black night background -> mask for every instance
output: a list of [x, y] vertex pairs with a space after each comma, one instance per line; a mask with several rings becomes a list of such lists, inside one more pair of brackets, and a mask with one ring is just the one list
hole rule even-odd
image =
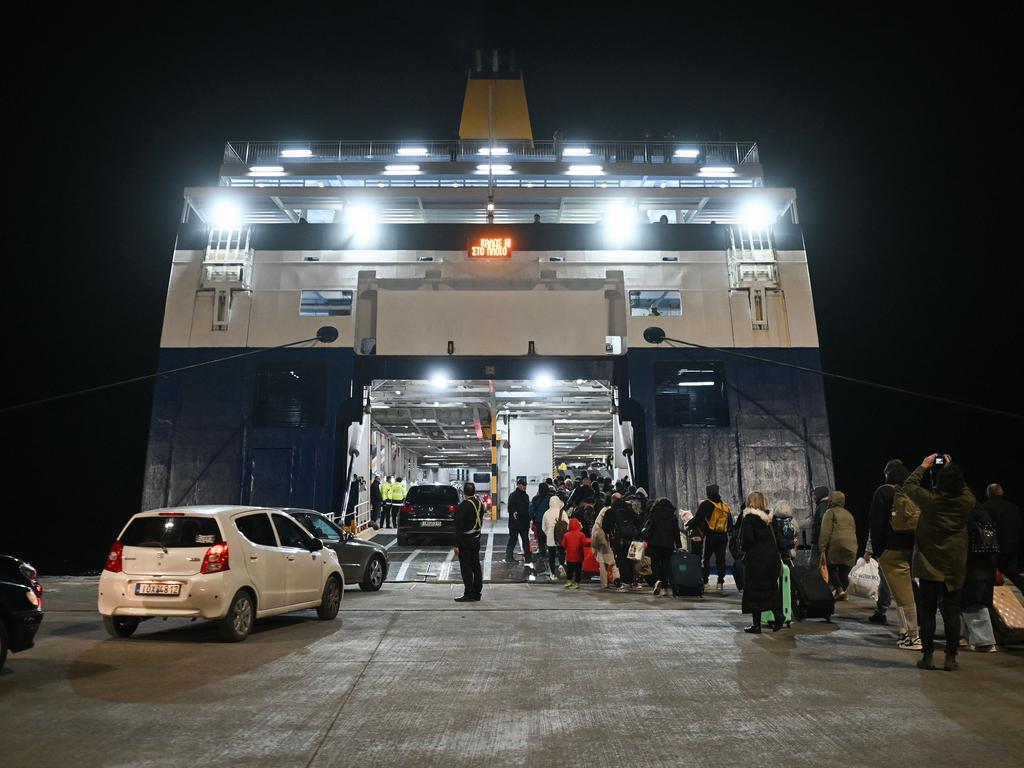
[[[1019, 84], [1011, 80], [1010, 10], [934, 20], [935, 7], [917, 14], [852, 5], [840, 10], [775, 5], [706, 7], [687, 3], [600, 6], [580, 3], [414, 4], [308, 6], [295, 3], [265, 7], [173, 4], [156, 10], [128, 4], [28, 13], [19, 26], [34, 53], [7, 55], [7, 244], [3, 285], [4, 407], [155, 371], [171, 254], [185, 186], [214, 185], [226, 139], [452, 138], [474, 49], [515, 48], [525, 79], [535, 137], [635, 137], [643, 134], [758, 141], [769, 185], [796, 187], [811, 273], [824, 369], [1021, 414], [1016, 364], [1020, 355], [1019, 223], [1017, 181]], [[152, 390], [148, 382], [0, 415], [4, 443], [0, 551], [27, 557], [48, 573], [98, 571], [108, 545], [141, 498]], [[852, 511], [864, 509], [890, 457], [912, 464], [934, 451], [950, 452], [977, 493], [997, 481], [1021, 503], [1022, 421], [831, 381], [827, 391], [836, 479]]]

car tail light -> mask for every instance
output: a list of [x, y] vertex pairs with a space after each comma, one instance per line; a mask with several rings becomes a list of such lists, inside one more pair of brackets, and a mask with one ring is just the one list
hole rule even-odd
[[120, 541], [116, 541], [109, 547], [108, 557], [104, 566], [104, 570], [115, 573], [122, 573], [122, 558], [123, 546]]
[[41, 599], [37, 596], [35, 592], [31, 590], [26, 590], [26, 596], [28, 601], [33, 607], [37, 608], [41, 608], [42, 603]]
[[217, 573], [230, 570], [229, 561], [229, 551], [227, 542], [223, 542], [214, 545], [209, 548], [205, 554], [202, 563], [200, 572], [204, 574]]
[[454, 514], [456, 511], [456, 506], [454, 505], [449, 505], [447, 509], [450, 514]]
[[414, 506], [408, 503], [404, 503], [401, 508], [401, 512], [408, 514], [412, 513], [414, 510]]

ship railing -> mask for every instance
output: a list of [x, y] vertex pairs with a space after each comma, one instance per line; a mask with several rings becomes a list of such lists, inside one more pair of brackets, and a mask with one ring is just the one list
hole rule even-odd
[[[755, 142], [693, 141], [670, 139], [596, 141], [562, 138], [544, 141], [494, 140], [492, 163], [513, 162], [559, 162], [584, 165], [596, 163], [659, 164], [708, 164], [741, 165], [759, 162], [758, 148]], [[270, 167], [300, 164], [388, 162], [395, 164], [410, 164], [475, 161], [485, 164], [491, 155], [491, 143], [486, 140], [451, 140], [439, 141], [231, 141], [225, 145], [224, 164], [241, 164], [250, 167]]]

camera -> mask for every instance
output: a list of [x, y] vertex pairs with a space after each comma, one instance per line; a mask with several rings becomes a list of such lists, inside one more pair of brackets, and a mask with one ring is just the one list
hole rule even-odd
[[936, 458], [934, 464], [935, 467], [940, 467], [946, 464], [945, 454], [939, 453]]

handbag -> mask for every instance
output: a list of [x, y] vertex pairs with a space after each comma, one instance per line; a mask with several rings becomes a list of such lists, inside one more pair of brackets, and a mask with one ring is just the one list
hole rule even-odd
[[641, 540], [635, 540], [630, 543], [627, 558], [633, 560], [640, 560], [644, 555], [644, 542]]
[[648, 556], [643, 556], [638, 560], [634, 566], [634, 572], [639, 576], [648, 576], [652, 575], [653, 571], [651, 560]]

